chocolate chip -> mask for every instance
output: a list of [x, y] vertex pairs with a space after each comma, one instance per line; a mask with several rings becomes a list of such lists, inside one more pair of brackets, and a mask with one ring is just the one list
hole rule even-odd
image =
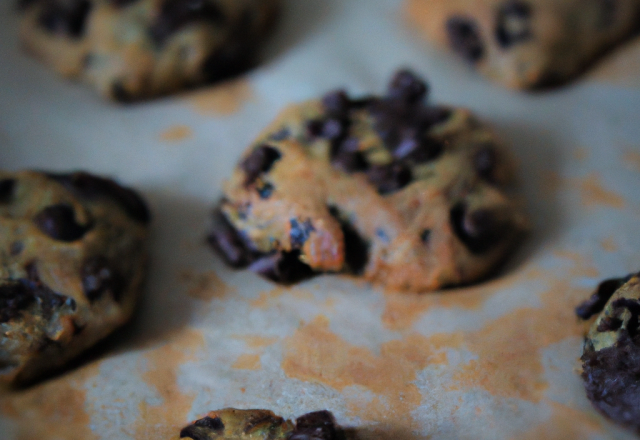
[[486, 252], [501, 241], [505, 233], [505, 226], [501, 224], [491, 211], [482, 209], [470, 212], [464, 203], [460, 202], [453, 207], [450, 212], [450, 222], [455, 233], [467, 248], [474, 254], [481, 254]]
[[120, 302], [125, 288], [125, 283], [123, 278], [108, 260], [102, 256], [90, 258], [84, 261], [81, 271], [83, 289], [86, 297], [93, 302], [103, 297], [107, 292], [111, 294], [113, 298], [116, 302]]
[[133, 102], [134, 98], [130, 92], [126, 89], [122, 81], [116, 79], [111, 85], [111, 97], [116, 101], [124, 104]]
[[349, 111], [350, 107], [350, 100], [347, 94], [344, 90], [336, 90], [325, 95], [322, 100], [323, 105], [326, 112], [333, 115], [339, 116], [343, 116]]
[[596, 290], [589, 299], [585, 301], [576, 308], [576, 312], [577, 316], [584, 320], [589, 319], [596, 314], [601, 312], [604, 308], [609, 300], [618, 289], [627, 282], [630, 280], [633, 275], [631, 274], [622, 278], [608, 279], [600, 283]]
[[307, 121], [306, 126], [306, 131], [309, 136], [313, 138], [320, 137], [323, 131], [324, 124], [324, 120], [318, 119], [315, 119]]
[[300, 252], [296, 250], [292, 252], [278, 252], [257, 258], [249, 267], [250, 270], [273, 281], [288, 284], [303, 280], [312, 276], [313, 272], [309, 266], [303, 263], [300, 259]]
[[518, 43], [528, 40], [533, 36], [530, 28], [530, 21], [532, 13], [532, 8], [530, 4], [525, 1], [519, 0], [511, 0], [501, 6], [498, 12], [496, 34], [496, 38], [501, 47], [506, 49]]
[[64, 35], [74, 38], [80, 38], [84, 33], [87, 19], [93, 5], [87, 0], [71, 0], [63, 2], [59, 0], [49, 0], [44, 3], [38, 19], [38, 23], [47, 30], [52, 33]]
[[486, 146], [474, 153], [473, 160], [473, 167], [480, 177], [490, 182], [494, 182], [494, 173], [497, 162], [497, 155], [495, 149], [490, 146]]
[[627, 309], [631, 313], [631, 317], [629, 319], [626, 324], [626, 330], [630, 337], [634, 337], [637, 335], [640, 324], [640, 303], [636, 300], [629, 299], [625, 298], [620, 298], [612, 303], [614, 310], [623, 308]]
[[296, 421], [296, 428], [288, 440], [338, 440], [338, 430], [333, 415], [327, 410], [310, 413], [299, 417]]
[[34, 281], [26, 279], [20, 279], [15, 281], [5, 281], [0, 286], [0, 323], [8, 322], [20, 316], [24, 311], [33, 306], [38, 307], [42, 316], [46, 319], [50, 319], [54, 310], [64, 306], [73, 311], [77, 308], [74, 300], [67, 297], [56, 293], [39, 281]]
[[272, 194], [274, 190], [274, 186], [270, 183], [265, 183], [262, 187], [258, 189], [258, 192], [261, 199], [269, 199]]
[[241, 167], [246, 173], [245, 185], [248, 186], [254, 183], [260, 174], [269, 172], [275, 162], [281, 158], [281, 153], [275, 148], [268, 145], [262, 145], [257, 148], [241, 163]]
[[89, 229], [81, 225], [76, 222], [74, 209], [70, 206], [65, 204], [60, 204], [47, 207], [42, 210], [34, 217], [33, 221], [39, 229], [53, 239], [67, 242], [71, 242], [81, 239], [87, 231]]
[[597, 328], [597, 332], [602, 332], [617, 331], [622, 326], [623, 322], [621, 319], [613, 317], [608, 317], [601, 320]]
[[201, 427], [205, 427], [210, 430], [215, 431], [222, 431], [226, 428], [220, 417], [211, 418], [207, 416], [203, 418], [196, 421], [194, 425]]
[[214, 210], [213, 217], [213, 223], [208, 236], [208, 242], [213, 249], [219, 253], [230, 266], [237, 268], [247, 267], [251, 260], [251, 253], [240, 234], [227, 219], [219, 207]]
[[388, 165], [380, 165], [372, 166], [367, 172], [367, 176], [370, 182], [375, 185], [381, 195], [388, 194], [400, 190], [410, 183], [412, 179], [412, 173], [410, 168], [402, 163], [396, 162]]
[[454, 16], [447, 21], [446, 26], [450, 44], [453, 50], [471, 62], [478, 62], [484, 55], [484, 47], [477, 24], [473, 19], [460, 16]]
[[0, 182], [0, 203], [6, 203], [10, 202], [13, 197], [14, 192], [16, 184], [15, 179], [2, 179]]
[[225, 15], [218, 5], [214, 2], [206, 0], [164, 0], [161, 6], [160, 11], [155, 23], [151, 27], [149, 31], [152, 38], [156, 44], [161, 45], [174, 33], [184, 27], [194, 22], [203, 21], [218, 24], [224, 23], [225, 19]]
[[392, 99], [399, 100], [407, 103], [412, 104], [424, 101], [428, 92], [428, 86], [424, 81], [412, 72], [408, 70], [400, 70], [394, 75], [388, 88], [388, 96]]
[[10, 246], [10, 255], [14, 257], [19, 255], [24, 249], [24, 243], [19, 241], [15, 241], [17, 242], [12, 242]]
[[344, 152], [339, 154], [332, 158], [331, 162], [333, 166], [347, 173], [351, 173], [365, 171], [368, 169], [368, 164], [365, 158], [364, 154], [358, 151], [359, 152]]
[[301, 248], [310, 236], [311, 232], [315, 231], [313, 225], [309, 219], [301, 223], [296, 219], [290, 219], [290, 236], [291, 246], [294, 248]]
[[427, 136], [420, 138], [408, 136], [403, 139], [393, 151], [394, 158], [399, 159], [407, 159], [417, 163], [423, 163], [437, 159], [444, 152], [444, 146], [441, 142]]
[[225, 425], [219, 417], [212, 418], [207, 416], [182, 429], [180, 433], [180, 438], [190, 438], [193, 440], [210, 440], [212, 435], [218, 436], [223, 433], [225, 429]]
[[85, 172], [77, 172], [68, 174], [48, 174], [49, 177], [64, 185], [66, 188], [84, 198], [89, 199], [94, 199], [103, 197], [109, 198], [119, 204], [131, 218], [145, 224], [150, 222], [151, 216], [146, 204], [143, 200], [135, 191], [121, 186], [112, 180], [95, 176]]
[[420, 237], [421, 241], [426, 244], [427, 243], [431, 240], [430, 239], [432, 231], [430, 229], [426, 229], [421, 232]]

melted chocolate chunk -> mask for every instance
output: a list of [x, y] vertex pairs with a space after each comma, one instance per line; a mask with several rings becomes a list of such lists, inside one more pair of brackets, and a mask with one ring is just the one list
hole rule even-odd
[[281, 158], [281, 153], [275, 148], [268, 145], [262, 145], [254, 150], [241, 164], [241, 167], [246, 173], [245, 185], [248, 186], [254, 183], [260, 174], [269, 172], [276, 161]]
[[232, 225], [223, 214], [222, 210], [218, 207], [213, 214], [213, 224], [208, 237], [208, 242], [213, 249], [219, 253], [230, 266], [238, 268], [246, 267], [252, 261], [252, 253], [247, 246], [240, 234]]
[[617, 422], [636, 429], [640, 429], [640, 347], [636, 338], [632, 338], [623, 330], [618, 340], [614, 346], [597, 351], [588, 348], [582, 356], [583, 366], [582, 378], [584, 382], [587, 396], [597, 410], [607, 417]]
[[16, 184], [15, 179], [2, 179], [0, 182], [0, 203], [9, 203], [13, 197], [14, 191]]
[[630, 337], [634, 337], [637, 335], [640, 324], [639, 318], [640, 312], [640, 303], [636, 300], [629, 299], [625, 298], [621, 298], [613, 302], [612, 307], [613, 305], [614, 310], [619, 309], [626, 309], [630, 312], [631, 316], [627, 322], [626, 326], [626, 330]]
[[47, 0], [43, 5], [42, 9], [38, 18], [38, 24], [50, 32], [56, 34], [65, 35], [74, 38], [79, 38], [84, 35], [87, 19], [93, 5], [87, 0], [71, 0], [63, 2], [59, 0]]
[[621, 319], [613, 317], [607, 317], [600, 322], [597, 328], [597, 332], [603, 332], [616, 331], [620, 329], [623, 323]]
[[202, 21], [218, 24], [224, 23], [225, 19], [224, 13], [216, 3], [212, 1], [202, 0], [165, 0], [162, 4], [159, 15], [154, 23], [149, 30], [151, 36], [156, 44], [161, 45], [172, 35], [177, 31], [186, 26], [195, 22]]
[[72, 242], [81, 239], [87, 231], [89, 227], [85, 227], [77, 223], [75, 219], [75, 212], [71, 206], [64, 204], [59, 204], [47, 207], [42, 210], [34, 217], [33, 221], [43, 233], [56, 240], [67, 242]]
[[329, 212], [340, 224], [343, 233], [345, 246], [345, 261], [350, 271], [356, 274], [360, 274], [364, 272], [369, 259], [369, 249], [370, 245], [368, 241], [364, 239], [352, 224], [343, 219], [336, 207], [329, 207]]
[[195, 424], [196, 426], [205, 427], [210, 430], [215, 431], [222, 431], [225, 429], [225, 425], [219, 417], [212, 418], [207, 416], [203, 418], [196, 421]]
[[411, 104], [419, 103], [426, 99], [428, 91], [428, 86], [424, 81], [412, 72], [408, 70], [399, 70], [393, 77], [389, 85], [388, 92], [389, 98]]
[[344, 90], [336, 90], [325, 95], [322, 100], [323, 105], [326, 112], [332, 115], [344, 116], [350, 111], [351, 102], [347, 94]]
[[530, 21], [532, 13], [532, 7], [528, 2], [520, 0], [511, 0], [501, 6], [498, 12], [497, 26], [496, 31], [496, 38], [501, 47], [506, 49], [520, 42], [529, 40], [532, 36], [530, 28]]
[[111, 95], [113, 99], [117, 102], [124, 104], [133, 102], [134, 98], [126, 89], [124, 85], [120, 80], [115, 80], [111, 85]]
[[291, 246], [294, 248], [301, 248], [310, 236], [311, 232], [315, 231], [313, 225], [309, 219], [302, 223], [301, 223], [296, 219], [291, 219], [290, 222], [291, 227], [290, 232], [290, 236]]
[[250, 270], [273, 281], [287, 284], [297, 282], [310, 277], [314, 274], [311, 268], [300, 260], [300, 252], [298, 250], [290, 252], [278, 252], [260, 257], [253, 262], [249, 267]]
[[484, 45], [480, 35], [479, 29], [476, 23], [473, 19], [459, 16], [454, 16], [448, 20], [446, 26], [450, 44], [453, 50], [470, 62], [477, 62], [483, 58], [484, 54]]
[[444, 152], [444, 147], [442, 143], [426, 136], [421, 138], [413, 137], [409, 136], [400, 141], [393, 153], [394, 158], [399, 159], [407, 159], [417, 163], [423, 163], [434, 160], [440, 156]]
[[104, 256], [88, 258], [83, 264], [82, 269], [82, 284], [85, 295], [91, 303], [103, 297], [105, 293], [109, 292], [117, 303], [120, 301], [125, 288], [125, 282], [122, 276], [112, 266]]
[[325, 410], [311, 413], [299, 417], [296, 421], [296, 427], [294, 431], [287, 440], [336, 440], [339, 438], [337, 426], [334, 417], [330, 412]]
[[74, 311], [76, 307], [75, 300], [56, 293], [39, 281], [35, 281], [26, 279], [21, 279], [16, 281], [5, 281], [0, 286], [0, 323], [8, 322], [19, 317], [24, 311], [34, 305], [38, 306], [43, 317], [46, 319], [50, 318], [54, 310], [59, 308], [66, 304]]
[[481, 254], [487, 252], [501, 241], [505, 233], [505, 226], [501, 224], [492, 212], [487, 210], [478, 210], [470, 212], [464, 203], [460, 202], [451, 209], [450, 216], [450, 222], [455, 233], [467, 248], [474, 254]]
[[354, 152], [345, 151], [347, 152], [342, 152], [336, 155], [332, 158], [331, 162], [333, 166], [347, 173], [351, 173], [365, 171], [367, 170], [369, 166], [365, 158], [364, 154], [358, 151]]
[[479, 176], [489, 182], [494, 182], [494, 173], [497, 163], [497, 155], [494, 149], [490, 146], [486, 146], [476, 152], [473, 158], [473, 165], [475, 170]]
[[150, 221], [151, 216], [145, 202], [142, 199], [135, 191], [121, 186], [112, 180], [95, 176], [85, 172], [76, 172], [68, 174], [48, 174], [49, 177], [64, 185], [67, 189], [82, 197], [90, 200], [104, 197], [109, 198], [119, 204], [131, 218], [145, 224]]
[[589, 319], [596, 314], [600, 313], [605, 307], [608, 301], [619, 288], [631, 279], [633, 275], [631, 274], [625, 277], [613, 279], [608, 279], [600, 283], [598, 287], [591, 297], [576, 308], [576, 312], [577, 316], [584, 320]]
[[402, 163], [396, 162], [388, 165], [381, 165], [373, 166], [368, 170], [367, 175], [370, 182], [377, 187], [379, 193], [385, 195], [400, 190], [410, 183], [412, 179], [412, 173], [410, 168]]

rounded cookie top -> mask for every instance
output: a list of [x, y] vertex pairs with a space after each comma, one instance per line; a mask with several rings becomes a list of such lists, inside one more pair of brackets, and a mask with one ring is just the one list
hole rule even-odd
[[627, 37], [637, 29], [640, 10], [640, 1], [634, 0], [407, 0], [406, 16], [413, 22], [433, 41], [454, 51], [485, 75], [510, 87], [524, 89], [551, 86], [561, 84], [578, 74], [596, 57], [605, 50]]
[[211, 242], [234, 266], [246, 266], [273, 279], [289, 282], [312, 272], [332, 272], [349, 271], [363, 275], [366, 279], [397, 289], [420, 291], [475, 281], [487, 274], [510, 250], [525, 226], [525, 221], [517, 205], [507, 193], [511, 185], [512, 165], [495, 136], [465, 110], [425, 104], [428, 86], [409, 71], [400, 71], [392, 78], [387, 96], [352, 99], [343, 90], [330, 93], [321, 100], [307, 102], [287, 108], [248, 150], [224, 188], [224, 195], [211, 235]]
[[0, 382], [28, 381], [45, 372], [62, 366], [65, 362], [104, 337], [129, 319], [139, 293], [145, 270], [147, 228], [149, 213], [145, 204], [136, 193], [109, 180], [81, 172], [66, 174], [49, 174], [31, 171], [13, 173], [0, 171]]
[[590, 299], [577, 308], [577, 315], [584, 319], [599, 314], [590, 329], [585, 342], [582, 359], [583, 367], [582, 377], [584, 381], [588, 397], [596, 408], [606, 416], [619, 423], [627, 425], [637, 430], [640, 428], [640, 273], [621, 278], [603, 281]]
[[231, 408], [216, 411], [213, 411], [181, 430], [180, 438], [188, 438], [194, 440], [297, 440], [338, 440], [343, 438], [342, 431], [329, 411], [319, 411], [306, 414], [296, 419], [295, 424], [276, 415], [272, 411], [256, 409], [243, 410]]
[[23, 11], [21, 39], [27, 49], [65, 76], [76, 77], [93, 85], [106, 97], [120, 101], [129, 101], [148, 98], [204, 83], [219, 81], [242, 72], [252, 66], [265, 33], [271, 28], [279, 0], [21, 0], [18, 5]]

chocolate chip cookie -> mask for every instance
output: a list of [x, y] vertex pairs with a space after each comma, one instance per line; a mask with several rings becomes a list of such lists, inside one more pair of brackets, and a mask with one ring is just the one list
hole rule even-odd
[[394, 289], [419, 291], [472, 282], [485, 276], [509, 253], [527, 224], [516, 202], [508, 193], [512, 187], [513, 168], [510, 159], [494, 135], [465, 109], [426, 104], [428, 85], [405, 69], [394, 76], [384, 97], [369, 96], [353, 99], [343, 89], [330, 93], [322, 99], [291, 106], [283, 112], [249, 148], [224, 187], [224, 198], [215, 213], [210, 242], [233, 267], [246, 267], [276, 281], [291, 282], [318, 272], [353, 272], [368, 280]]
[[577, 308], [577, 315], [583, 319], [588, 319], [596, 314], [600, 314], [591, 327], [585, 342], [582, 358], [583, 364], [582, 376], [588, 397], [596, 408], [606, 416], [619, 423], [640, 431], [640, 273], [621, 278], [603, 281], [590, 299]]
[[21, 39], [25, 48], [66, 77], [78, 78], [94, 86], [103, 96], [119, 101], [132, 101], [165, 94], [204, 83], [220, 81], [250, 68], [255, 61], [258, 49], [275, 16], [278, 0], [20, 0], [19, 7], [22, 11]]
[[524, 89], [557, 85], [565, 82], [579, 73], [600, 54], [626, 38], [640, 27], [640, 0], [407, 0], [407, 17], [423, 31], [429, 39], [456, 52], [485, 75], [510, 87]]
[[126, 322], [130, 318], [140, 292], [145, 270], [147, 229], [149, 213], [144, 202], [136, 193], [109, 180], [81, 172], [66, 174], [48, 174], [40, 172], [26, 171], [14, 173], [0, 171], [0, 382], [13, 383], [29, 381], [48, 371], [55, 370]]
[[341, 440], [343, 436], [340, 428], [335, 422], [333, 415], [327, 411], [320, 411], [307, 414], [298, 418], [295, 423], [284, 419], [267, 410], [243, 410], [229, 408], [218, 411], [210, 412], [207, 416], [192, 423], [181, 431], [180, 438], [188, 438], [194, 440], [329, 440]]

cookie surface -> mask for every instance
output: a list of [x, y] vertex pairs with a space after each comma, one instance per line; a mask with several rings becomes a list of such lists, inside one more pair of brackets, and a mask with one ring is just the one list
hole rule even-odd
[[295, 424], [276, 415], [272, 411], [255, 409], [245, 410], [228, 408], [212, 412], [181, 430], [180, 437], [196, 440], [342, 440], [341, 429], [335, 422], [333, 415], [327, 411], [320, 411], [306, 414], [296, 419]]
[[432, 41], [456, 52], [486, 76], [513, 88], [527, 89], [561, 84], [578, 74], [602, 52], [623, 40], [640, 27], [640, 0], [407, 0], [406, 16]]
[[220, 81], [250, 68], [255, 61], [257, 51], [275, 16], [278, 0], [23, 0], [18, 4], [22, 10], [21, 40], [24, 47], [64, 76], [77, 78], [94, 86], [105, 97], [124, 102], [158, 96], [200, 84]]
[[149, 219], [147, 207], [137, 194], [110, 181], [84, 173], [57, 174], [27, 171], [15, 173], [0, 172], [0, 381], [5, 383], [30, 381], [43, 373], [56, 369], [122, 325], [130, 318], [140, 291], [145, 271], [147, 226]]
[[617, 422], [639, 430], [640, 424], [640, 273], [630, 275], [624, 278], [608, 280], [602, 283], [594, 295], [577, 309], [578, 315], [585, 320], [598, 313], [598, 317], [591, 327], [585, 342], [582, 359], [583, 363], [582, 375], [588, 397], [596, 408], [606, 416]]
[[427, 85], [409, 71], [401, 71], [392, 79], [387, 97], [350, 99], [344, 91], [332, 92], [323, 99], [292, 106], [284, 111], [250, 147], [224, 187], [224, 198], [215, 216], [210, 242], [235, 267], [247, 267], [277, 281], [292, 281], [312, 273], [349, 271], [361, 275], [366, 279], [395, 289], [421, 291], [474, 281], [484, 276], [502, 260], [525, 228], [525, 221], [516, 204], [505, 192], [512, 184], [512, 164], [494, 135], [465, 110], [425, 104]]

